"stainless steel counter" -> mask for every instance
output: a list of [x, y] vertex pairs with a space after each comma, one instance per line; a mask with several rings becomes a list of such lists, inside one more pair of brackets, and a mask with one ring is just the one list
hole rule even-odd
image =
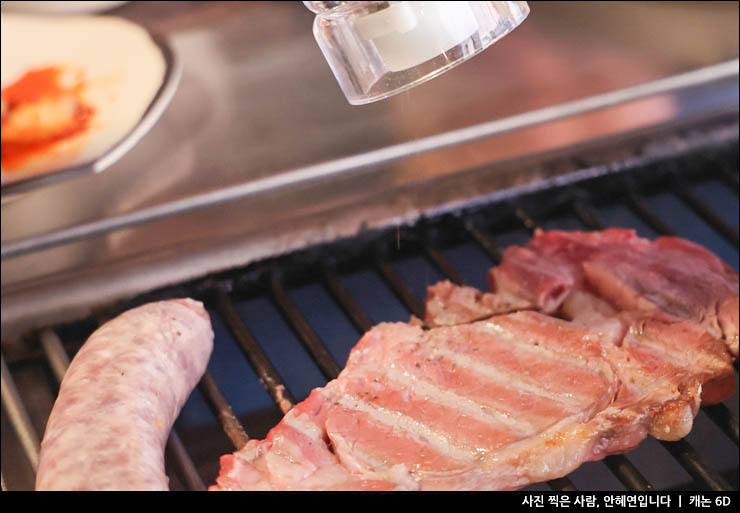
[[[357, 107], [348, 105], [310, 34], [313, 15], [297, 2], [132, 2], [111, 13], [137, 21], [168, 38], [184, 64], [181, 84], [163, 118], [133, 150], [103, 174], [83, 177], [28, 194], [2, 206], [2, 244], [44, 233], [129, 214], [214, 191], [283, 176], [291, 178], [307, 166], [414, 141], [661, 79], [738, 58], [738, 6], [737, 2], [631, 3], [530, 2], [532, 13], [521, 27], [478, 57], [424, 85], [380, 103]], [[455, 173], [712, 110], [737, 108], [737, 76], [705, 88], [657, 95], [514, 130], [352, 172], [260, 189], [258, 194], [2, 261], [2, 340], [38, 323], [84, 314], [94, 306], [156, 287], [236, 266], [312, 243], [353, 234], [360, 229], [408, 221], [431, 209], [462, 200], [452, 191], [431, 198], [412, 193], [435, 182], [453, 184]], [[489, 181], [489, 187], [500, 189], [542, 178], [523, 169], [521, 175], [507, 174], [508, 181]]]

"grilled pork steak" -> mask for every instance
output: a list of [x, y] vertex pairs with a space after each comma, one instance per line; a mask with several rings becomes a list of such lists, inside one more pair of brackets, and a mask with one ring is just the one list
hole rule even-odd
[[603, 355], [602, 345], [584, 328], [534, 312], [520, 312], [466, 325], [426, 330], [406, 324], [382, 324], [369, 331], [352, 351], [346, 367], [338, 377], [290, 411], [264, 441], [250, 441], [242, 450], [222, 458], [222, 468], [214, 490], [255, 489], [512, 489], [567, 474], [585, 461], [634, 447], [647, 433], [640, 409], [609, 412], [619, 385], [616, 376]]

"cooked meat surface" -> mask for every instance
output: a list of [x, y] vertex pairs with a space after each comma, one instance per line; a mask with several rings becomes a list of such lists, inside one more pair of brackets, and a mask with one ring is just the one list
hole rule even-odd
[[179, 299], [148, 304], [128, 311], [105, 324], [92, 334], [71, 362], [48, 420], [41, 447], [36, 486], [36, 490], [168, 490], [168, 481], [164, 466], [164, 448], [173, 423], [181, 408], [205, 370], [213, 346], [213, 335], [209, 317], [201, 303], [188, 299]]
[[630, 411], [628, 421], [618, 411], [604, 416], [619, 387], [613, 369], [603, 357], [603, 347], [583, 328], [534, 312], [519, 312], [465, 325], [427, 330], [405, 324], [381, 324], [367, 333], [352, 351], [347, 366], [337, 378], [295, 407], [263, 441], [251, 441], [241, 451], [223, 457], [221, 473], [213, 490], [270, 489], [453, 489], [466, 490], [511, 489], [567, 474], [584, 462], [637, 444], [645, 436], [646, 426], [633, 418], [641, 413]]
[[429, 287], [427, 292], [425, 321], [427, 325], [431, 327], [463, 324], [487, 318], [495, 315], [536, 308], [534, 302], [509, 294], [484, 293], [472, 287], [466, 286], [457, 286], [448, 281], [443, 281]]

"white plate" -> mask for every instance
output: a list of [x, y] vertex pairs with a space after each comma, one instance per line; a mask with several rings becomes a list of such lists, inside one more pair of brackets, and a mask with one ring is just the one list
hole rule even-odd
[[56, 14], [76, 14], [100, 12], [112, 9], [129, 2], [125, 1], [3, 1], [1, 5], [3, 10], [33, 13]]
[[107, 148], [104, 152], [85, 162], [3, 184], [1, 190], [2, 204], [17, 195], [41, 187], [82, 175], [101, 172], [116, 162], [140, 140], [158, 120], [173, 96], [179, 82], [181, 74], [181, 65], [174, 52], [164, 39], [153, 34], [149, 34], [153, 42], [161, 52], [164, 59], [165, 69], [161, 84], [148, 106], [136, 123], [125, 135]]

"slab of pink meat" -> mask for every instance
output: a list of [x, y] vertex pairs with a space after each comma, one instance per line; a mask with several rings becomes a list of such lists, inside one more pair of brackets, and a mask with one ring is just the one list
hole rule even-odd
[[731, 267], [705, 248], [686, 240], [674, 237], [662, 237], [652, 241], [637, 236], [634, 230], [613, 229], [593, 232], [539, 231], [525, 248], [511, 247], [506, 250], [501, 265], [489, 271], [489, 283], [493, 291], [534, 301], [540, 311], [555, 313], [572, 289], [588, 292], [603, 300], [618, 311], [661, 312], [696, 323], [713, 336], [723, 339], [732, 356], [738, 356], [738, 274]]
[[626, 396], [615, 405], [619, 382], [599, 340], [589, 330], [534, 312], [519, 312], [465, 325], [426, 330], [406, 324], [382, 324], [369, 331], [352, 351], [347, 366], [338, 377], [290, 411], [263, 441], [252, 440], [238, 452], [222, 457], [220, 474], [212, 490], [279, 490], [294, 489], [507, 490], [566, 475], [584, 462], [635, 447], [651, 431], [656, 405], [635, 395]]

